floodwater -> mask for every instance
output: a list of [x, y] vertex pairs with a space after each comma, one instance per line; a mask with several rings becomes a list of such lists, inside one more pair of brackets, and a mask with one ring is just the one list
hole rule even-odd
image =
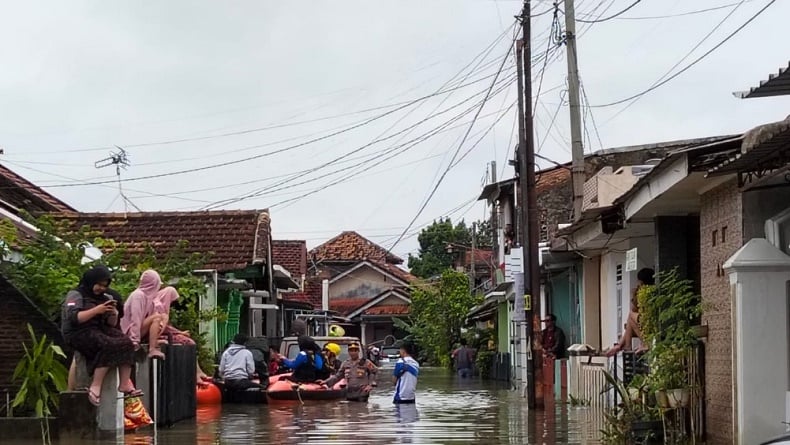
[[[291, 402], [287, 404], [251, 406], [247, 405], [228, 405], [212, 407], [200, 407], [195, 421], [182, 422], [171, 428], [125, 435], [123, 443], [132, 444], [427, 444], [598, 444], [601, 417], [589, 408], [575, 408], [559, 403], [543, 411], [529, 410], [518, 392], [495, 382], [484, 382], [477, 379], [461, 380], [447, 371], [427, 368], [422, 370], [419, 382], [416, 405], [392, 405], [393, 384], [383, 375], [380, 384], [367, 404], [346, 402]], [[92, 442], [98, 445], [117, 442]]]

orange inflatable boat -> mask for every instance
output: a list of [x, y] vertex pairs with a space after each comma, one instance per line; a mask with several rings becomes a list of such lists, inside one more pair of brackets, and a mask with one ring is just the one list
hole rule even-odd
[[270, 377], [267, 392], [268, 397], [273, 400], [333, 400], [346, 398], [346, 380], [344, 379], [335, 384], [332, 388], [327, 388], [316, 383], [303, 383], [299, 384], [289, 380], [291, 373], [286, 374], [281, 374]]

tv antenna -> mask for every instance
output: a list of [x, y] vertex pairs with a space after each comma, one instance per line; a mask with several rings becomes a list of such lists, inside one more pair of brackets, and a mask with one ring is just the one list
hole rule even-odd
[[125, 170], [131, 165], [126, 151], [121, 147], [116, 145], [117, 151], [111, 152], [109, 157], [100, 160], [95, 162], [95, 168], [100, 169], [112, 166], [114, 165], [115, 167], [118, 184], [119, 195], [122, 199], [124, 203], [124, 214], [128, 213], [128, 204], [135, 208], [139, 212], [143, 211], [133, 203], [125, 194], [122, 187], [121, 170]]

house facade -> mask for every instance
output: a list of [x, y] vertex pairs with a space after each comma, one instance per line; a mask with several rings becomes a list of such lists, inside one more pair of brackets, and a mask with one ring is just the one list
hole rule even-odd
[[[628, 311], [628, 302], [637, 270], [647, 266], [659, 272], [677, 268], [683, 278], [689, 279], [704, 301], [699, 334], [701, 345], [690, 365], [701, 378], [699, 399], [690, 415], [697, 420], [697, 431], [709, 443], [760, 443], [784, 432], [790, 419], [788, 351], [788, 284], [790, 278], [790, 185], [786, 176], [790, 168], [790, 119], [759, 126], [745, 133], [682, 142], [665, 153], [660, 160], [641, 168], [635, 182], [618, 184], [620, 191], [592, 206], [592, 179], [585, 186], [585, 212], [580, 220], [561, 229], [552, 244], [553, 252], [573, 252], [582, 258], [581, 341], [599, 350], [609, 348], [620, 337]], [[591, 382], [575, 382], [575, 391]], [[616, 366], [621, 372], [624, 364], [617, 358]], [[585, 379], [581, 374], [572, 378]]]
[[[617, 287], [614, 281], [601, 283], [592, 279], [598, 277], [601, 258], [580, 255], [560, 236], [572, 220], [572, 190], [570, 165], [562, 165], [537, 172], [537, 193], [540, 229], [540, 248], [541, 291], [533, 309], [537, 309], [533, 322], [533, 333], [542, 330], [540, 320], [550, 313], [557, 317], [557, 324], [565, 333], [568, 344], [593, 342], [601, 345], [598, 302], [585, 304], [588, 291], [600, 295], [599, 285]], [[518, 275], [523, 272], [519, 222], [516, 217], [516, 199], [519, 193], [517, 178], [486, 185], [480, 197], [492, 206], [492, 225], [496, 230], [496, 244], [493, 257], [498, 267], [493, 284], [483, 303], [469, 313], [469, 321], [478, 323], [479, 327], [492, 326], [497, 332], [497, 360], [494, 374], [495, 378], [512, 381], [523, 389], [526, 382], [527, 346], [523, 307], [516, 297]], [[587, 156], [585, 162], [588, 179], [585, 204], [589, 214], [600, 215], [601, 209], [609, 208], [613, 200], [636, 180], [631, 169], [623, 170], [624, 166], [643, 166], [653, 159], [661, 159], [668, 150], [684, 144], [679, 141], [602, 150]], [[562, 393], [561, 385], [552, 383], [563, 381], [562, 366], [547, 369], [548, 376], [544, 378], [541, 357], [533, 355], [536, 374], [538, 400], [548, 397], [560, 397]], [[540, 335], [534, 335], [531, 340], [534, 351], [540, 351]], [[615, 262], [615, 258], [603, 257], [605, 264]], [[597, 248], [604, 247], [605, 239]], [[546, 382], [546, 395], [543, 387]]]
[[409, 316], [410, 298], [409, 285], [415, 278], [399, 266], [403, 260], [391, 254], [385, 249], [355, 232], [344, 232], [309, 251], [306, 278], [300, 291], [284, 294], [283, 298], [291, 304], [306, 304], [310, 309], [302, 312], [323, 312], [336, 317], [335, 323], [343, 325], [347, 335], [357, 336], [366, 344], [381, 343], [406, 336], [394, 326], [392, 318], [403, 318]]

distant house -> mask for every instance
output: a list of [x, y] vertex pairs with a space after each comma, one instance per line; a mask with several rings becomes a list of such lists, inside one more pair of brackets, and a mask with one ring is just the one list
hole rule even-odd
[[[318, 311], [325, 310], [345, 320], [346, 334], [360, 337], [364, 343], [381, 342], [389, 336], [402, 337], [404, 333], [396, 331], [391, 318], [408, 316], [410, 304], [409, 285], [415, 278], [399, 266], [404, 261], [356, 232], [346, 231], [310, 251], [307, 276], [302, 291], [282, 295], [287, 302], [305, 304]], [[324, 307], [324, 280], [328, 285], [328, 307]]]
[[[0, 362], [4, 364], [0, 369], [0, 390], [9, 390], [13, 392], [17, 389], [12, 382], [12, 376], [16, 364], [24, 355], [23, 343], [29, 343], [30, 338], [26, 327], [28, 323], [33, 327], [38, 337], [45, 334], [57, 344], [62, 345], [62, 338], [58, 325], [53, 322], [31, 301], [2, 276], [0, 276], [0, 311], [3, 315], [0, 319]], [[0, 219], [8, 221], [16, 228], [18, 236], [33, 237], [37, 231], [34, 226], [24, 221], [20, 216], [24, 211], [35, 215], [52, 212], [69, 212], [75, 209], [41, 189], [4, 166], [0, 165]]]

